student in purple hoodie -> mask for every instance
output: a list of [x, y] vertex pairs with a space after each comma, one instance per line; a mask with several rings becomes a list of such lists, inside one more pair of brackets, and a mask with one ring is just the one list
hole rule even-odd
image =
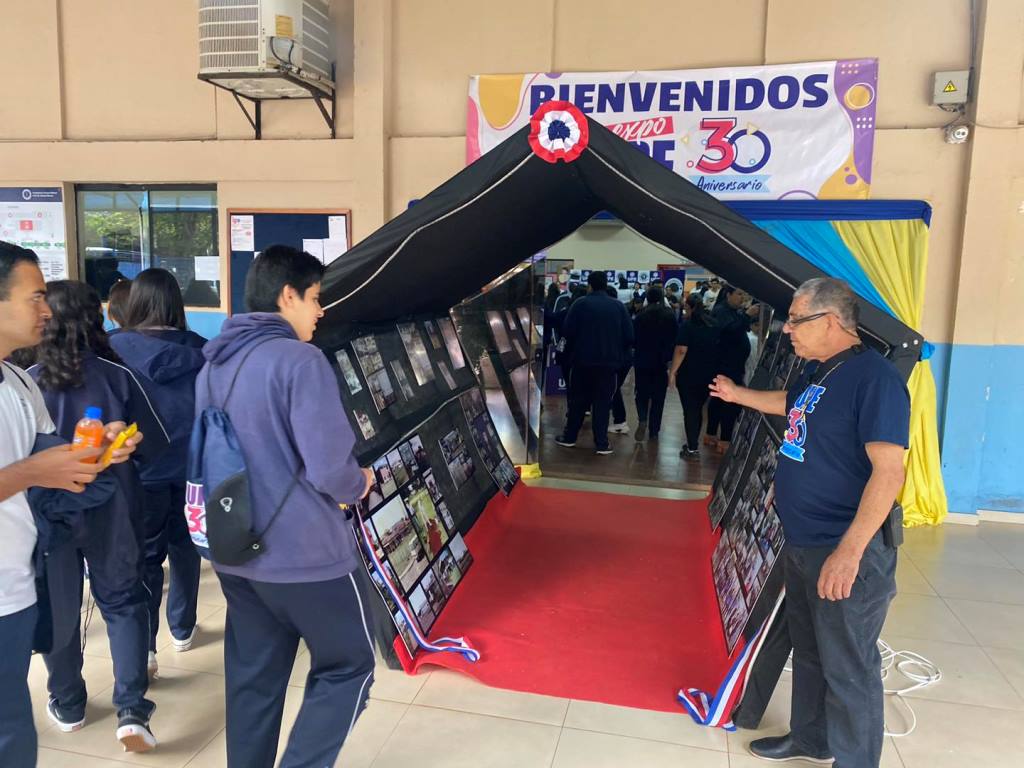
[[[309, 343], [322, 312], [319, 302], [323, 266], [314, 256], [277, 244], [264, 250], [249, 270], [244, 294], [249, 313], [232, 316], [203, 350], [208, 362], [196, 381], [196, 412], [211, 405], [223, 408], [229, 416], [245, 458], [252, 494], [253, 529], [264, 531], [265, 551], [244, 565], [231, 567], [213, 562], [227, 601], [225, 648], [227, 757], [229, 767], [272, 768], [275, 762], [285, 694], [300, 639], [308, 646], [312, 662], [301, 709], [290, 734], [281, 767], [333, 765], [365, 702], [373, 679], [374, 655], [371, 632], [353, 571], [361, 566], [352, 526], [338, 503], [353, 504], [367, 494], [373, 474], [359, 467], [351, 453], [356, 441], [343, 407], [336, 377], [322, 351]], [[231, 381], [236, 383], [225, 403]]]
[[110, 344], [124, 362], [141, 380], [169, 435], [170, 445], [158, 461], [140, 465], [140, 477], [144, 490], [145, 548], [144, 581], [148, 591], [149, 635], [148, 671], [151, 676], [157, 673], [156, 645], [164, 580], [163, 561], [170, 560], [170, 576], [166, 612], [174, 649], [181, 653], [191, 649], [195, 634], [201, 559], [191, 542], [184, 515], [187, 453], [194, 419], [195, 379], [205, 362], [202, 352], [206, 339], [187, 329], [183, 298], [175, 277], [165, 269], [151, 268], [141, 272], [132, 283], [126, 304], [122, 330], [110, 335]]

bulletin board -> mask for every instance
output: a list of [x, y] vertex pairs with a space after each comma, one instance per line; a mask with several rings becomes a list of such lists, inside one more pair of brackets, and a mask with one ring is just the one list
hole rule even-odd
[[244, 299], [245, 283], [249, 268], [257, 253], [273, 244], [282, 244], [305, 250], [320, 258], [328, 265], [351, 247], [351, 211], [347, 209], [251, 209], [228, 209], [228, 230], [230, 253], [228, 284], [230, 288], [228, 307], [229, 314], [245, 312]]

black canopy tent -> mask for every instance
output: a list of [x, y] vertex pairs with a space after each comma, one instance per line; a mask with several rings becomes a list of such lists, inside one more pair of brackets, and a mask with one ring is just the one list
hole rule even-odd
[[[796, 285], [824, 273], [749, 221], [593, 121], [588, 120], [589, 142], [576, 161], [549, 163], [534, 153], [529, 143], [529, 124], [347, 252], [325, 274], [321, 301], [327, 311], [317, 341], [328, 347], [338, 326], [387, 322], [401, 317], [443, 313], [516, 264], [569, 235], [601, 210], [608, 210], [641, 235], [691, 259], [784, 314]], [[862, 299], [860, 330], [866, 341], [889, 355], [906, 377], [919, 357], [922, 337], [893, 317]], [[399, 296], [401, 301], [382, 299]]]
[[[439, 316], [508, 270], [571, 233], [605, 209], [645, 237], [691, 259], [785, 315], [795, 288], [806, 280], [826, 274], [743, 217], [582, 114], [574, 112], [589, 134], [583, 150], [570, 162], [548, 162], [531, 145], [531, 125], [526, 126], [347, 252], [326, 271], [320, 299], [326, 311], [314, 342], [331, 353], [353, 337], [355, 328], [380, 328], [406, 318]], [[741, 727], [757, 727], [789, 652], [788, 633], [780, 614], [770, 631], [751, 674], [742, 703], [733, 719]], [[922, 336], [862, 298], [859, 331], [866, 342], [890, 358], [906, 379], [920, 356]], [[420, 422], [425, 410], [394, 426], [399, 434]]]

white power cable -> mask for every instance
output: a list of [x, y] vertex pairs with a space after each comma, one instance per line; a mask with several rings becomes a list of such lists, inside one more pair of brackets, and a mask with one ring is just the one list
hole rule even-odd
[[[892, 732], [885, 728], [884, 736], [896, 738], [907, 736], [915, 731], [917, 723], [916, 714], [905, 697], [912, 692], [920, 690], [940, 681], [942, 677], [941, 669], [928, 659], [912, 651], [897, 651], [883, 640], [879, 639], [878, 646], [881, 657], [881, 676], [884, 681], [888, 680], [890, 672], [894, 669], [913, 684], [904, 688], [883, 688], [885, 695], [894, 697], [902, 702], [909, 714], [910, 728], [903, 732]], [[784, 668], [785, 672], [792, 673], [792, 651]]]

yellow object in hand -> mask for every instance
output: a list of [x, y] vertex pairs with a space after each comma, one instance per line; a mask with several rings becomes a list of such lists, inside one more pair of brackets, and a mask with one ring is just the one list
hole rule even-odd
[[114, 441], [106, 448], [100, 459], [101, 465], [105, 467], [109, 465], [113, 457], [113, 453], [124, 445], [126, 441], [137, 433], [138, 428], [136, 423], [132, 423], [118, 434]]

